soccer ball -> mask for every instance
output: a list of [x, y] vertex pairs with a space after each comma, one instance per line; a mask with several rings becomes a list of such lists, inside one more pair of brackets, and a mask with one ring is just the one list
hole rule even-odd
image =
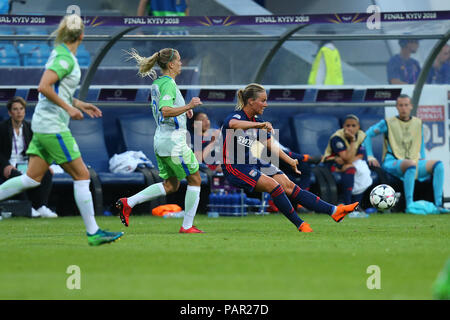
[[395, 198], [395, 193], [394, 189], [390, 186], [385, 184], [381, 184], [373, 188], [370, 194], [370, 203], [376, 208], [381, 211], [386, 210], [392, 208], [395, 204], [396, 203]]

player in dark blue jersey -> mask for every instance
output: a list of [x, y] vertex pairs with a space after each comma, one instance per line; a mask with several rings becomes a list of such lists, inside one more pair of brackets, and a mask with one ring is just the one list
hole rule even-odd
[[298, 159], [293, 159], [280, 149], [276, 143], [272, 143], [271, 137], [273, 130], [271, 123], [263, 121], [260, 117], [267, 106], [267, 96], [265, 88], [258, 84], [253, 83], [238, 91], [238, 103], [235, 111], [226, 118], [221, 129], [223, 140], [223, 158], [222, 169], [227, 180], [236, 187], [243, 188], [249, 191], [264, 192], [270, 193], [273, 201], [278, 208], [296, 227], [300, 232], [312, 232], [310, 225], [302, 220], [296, 213], [293, 206], [301, 205], [316, 212], [327, 213], [337, 222], [341, 221], [347, 214], [355, 210], [359, 203], [335, 206], [328, 203], [308, 191], [303, 190], [294, 183], [280, 170], [272, 164], [263, 162], [256, 155], [259, 145], [265, 146], [272, 155], [278, 155], [279, 159], [287, 163], [296, 173], [301, 174], [297, 169]]

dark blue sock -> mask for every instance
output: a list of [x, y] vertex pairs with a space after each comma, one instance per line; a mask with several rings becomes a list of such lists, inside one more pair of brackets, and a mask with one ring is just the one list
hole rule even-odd
[[354, 182], [354, 178], [356, 170], [354, 167], [350, 167], [346, 171], [342, 173], [342, 177], [341, 181], [343, 190], [344, 200], [344, 204], [349, 204], [351, 203], [352, 193]]
[[361, 205], [362, 201], [364, 195], [364, 192], [359, 194], [353, 195], [352, 194], [352, 199], [351, 203], [358, 202], [359, 202]]
[[292, 193], [290, 196], [290, 198], [294, 205], [300, 204], [301, 205], [308, 209], [318, 213], [326, 213], [330, 215], [333, 214], [335, 206], [328, 203], [322, 200], [316, 195], [308, 191], [302, 189], [296, 185], [295, 186]]
[[282, 185], [278, 185], [277, 187], [270, 192], [273, 201], [276, 206], [298, 229], [303, 222], [303, 221], [296, 213], [284, 190], [281, 186]]

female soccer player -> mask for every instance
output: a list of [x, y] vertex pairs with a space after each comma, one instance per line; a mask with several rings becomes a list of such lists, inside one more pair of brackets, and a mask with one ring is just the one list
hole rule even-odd
[[153, 79], [157, 77], [156, 72], [152, 69], [156, 63], [162, 68], [162, 76], [153, 81], [151, 88], [152, 106], [153, 115], [157, 125], [154, 140], [154, 148], [160, 177], [165, 180], [161, 183], [157, 183], [128, 198], [121, 198], [116, 203], [122, 223], [127, 227], [129, 223], [129, 217], [134, 206], [161, 196], [175, 192], [179, 189], [180, 181], [186, 177], [188, 184], [185, 199], [185, 215], [179, 233], [204, 233], [192, 224], [197, 210], [200, 194], [201, 178], [199, 172], [199, 165], [193, 152], [186, 143], [186, 116], [193, 117], [193, 108], [202, 104], [198, 97], [193, 97], [187, 105], [175, 82], [175, 78], [181, 73], [181, 58], [179, 52], [172, 48], [165, 48], [146, 58], [140, 56], [136, 50], [132, 49], [129, 53], [130, 57], [137, 61], [139, 68], [139, 73], [142, 77], [149, 76]]
[[26, 153], [30, 156], [28, 168], [26, 174], [8, 180], [0, 186], [0, 201], [28, 189], [39, 186], [44, 175], [53, 161], [61, 166], [74, 180], [74, 196], [76, 204], [81, 214], [87, 231], [88, 243], [92, 245], [99, 245], [115, 241], [122, 236], [124, 232], [108, 232], [100, 229], [95, 220], [92, 196], [89, 189], [90, 179], [89, 171], [83, 161], [77, 144], [68, 127], [70, 119], [77, 120], [83, 119], [82, 111], [93, 117], [102, 117], [102, 112], [95, 106], [72, 97], [79, 83], [81, 73], [76, 57], [76, 52], [84, 37], [84, 25], [82, 19], [77, 15], [73, 14], [63, 18], [55, 32], [55, 47], [51, 53], [38, 87], [39, 99], [32, 118], [32, 130], [34, 134]]
[[[258, 142], [264, 143], [272, 155], [279, 154], [279, 159], [290, 165], [295, 172], [300, 174], [297, 168], [298, 160], [291, 158], [273, 143], [270, 135], [273, 130], [271, 123], [262, 121], [259, 117], [263, 114], [264, 110], [267, 106], [267, 96], [265, 88], [258, 84], [253, 83], [238, 91], [237, 95], [238, 101], [235, 111], [225, 118], [222, 128], [223, 144], [223, 160], [222, 169], [227, 180], [236, 187], [243, 188], [251, 192], [269, 192], [276, 206], [296, 227], [300, 232], [312, 232], [310, 225], [302, 220], [296, 213], [293, 206], [299, 204], [313, 211], [329, 214], [336, 222], [340, 222], [344, 217], [358, 206], [358, 202], [348, 205], [335, 206], [325, 202], [315, 195], [299, 187], [290, 180], [285, 174], [272, 164], [266, 164], [253, 158], [251, 150], [252, 145]], [[266, 138], [262, 131], [254, 129], [261, 129], [266, 131]]]
[[339, 173], [341, 177], [344, 204], [350, 204], [352, 200], [361, 201], [365, 191], [372, 183], [371, 173], [366, 161], [366, 151], [362, 144], [367, 135], [360, 129], [360, 124], [359, 119], [356, 115], [348, 114], [344, 118], [343, 128], [338, 130], [331, 135], [323, 159], [324, 163], [328, 166], [330, 171]]

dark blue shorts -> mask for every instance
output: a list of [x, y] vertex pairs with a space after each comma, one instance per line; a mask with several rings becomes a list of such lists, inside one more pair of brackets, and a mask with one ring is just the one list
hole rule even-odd
[[276, 167], [272, 165], [264, 166], [266, 165], [257, 165], [235, 164], [232, 165], [228, 164], [222, 164], [223, 173], [228, 182], [234, 186], [238, 188], [242, 188], [249, 192], [253, 192], [258, 180], [262, 174], [264, 174], [270, 177], [277, 174], [283, 174], [283, 172]]

